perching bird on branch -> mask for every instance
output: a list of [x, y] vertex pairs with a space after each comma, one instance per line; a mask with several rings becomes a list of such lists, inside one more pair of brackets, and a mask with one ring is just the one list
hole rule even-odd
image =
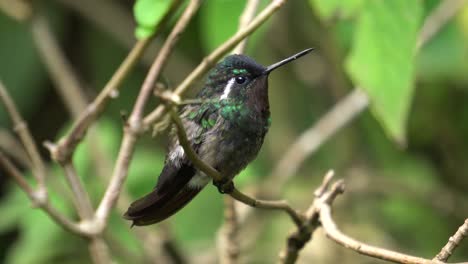
[[[250, 163], [257, 155], [262, 145], [271, 122], [268, 95], [268, 76], [273, 70], [310, 52], [313, 49], [307, 49], [299, 53], [266, 67], [259, 64], [249, 57], [242, 55], [230, 55], [214, 67], [210, 72], [203, 87], [197, 96], [201, 103], [186, 105], [181, 111], [180, 116], [192, 148], [203, 161], [219, 171], [222, 176], [229, 181]], [[152, 192], [132, 203], [124, 216], [138, 226], [154, 224], [166, 219], [182, 208], [198, 194], [210, 182], [210, 177], [196, 169], [184, 152], [183, 148], [179, 143], [176, 133], [172, 133], [169, 149], [166, 158], [165, 165], [160, 175], [156, 186]], [[213, 182], [223, 193], [224, 182]]]

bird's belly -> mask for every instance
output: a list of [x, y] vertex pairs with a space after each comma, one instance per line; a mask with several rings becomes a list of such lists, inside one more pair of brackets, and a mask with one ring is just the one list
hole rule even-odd
[[267, 127], [259, 127], [259, 129], [249, 128], [251, 129], [240, 129], [234, 126], [225, 126], [225, 129], [221, 129], [211, 135], [207, 135], [204, 143], [199, 153], [202, 159], [219, 171], [223, 176], [231, 178], [231, 179], [247, 166], [248, 163], [255, 159], [263, 143], [264, 138], [267, 131]]

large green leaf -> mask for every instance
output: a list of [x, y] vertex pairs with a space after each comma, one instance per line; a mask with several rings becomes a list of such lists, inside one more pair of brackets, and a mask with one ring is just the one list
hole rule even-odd
[[415, 69], [414, 62], [414, 55], [417, 36], [423, 10], [420, 1], [394, 0], [390, 1], [377, 0], [367, 2], [360, 16], [355, 35], [354, 46], [347, 61], [347, 69], [355, 84], [366, 91], [370, 98], [372, 112], [385, 128], [389, 135], [401, 143], [405, 141], [405, 131], [408, 112], [413, 92], [413, 82]]
[[364, 0], [329, 0], [325, 1], [321, 0], [309, 0], [310, 5], [314, 7], [318, 14], [322, 19], [329, 19], [335, 15], [338, 15], [346, 17], [351, 15], [358, 11], [363, 4]]
[[140, 39], [146, 38], [151, 36], [155, 31], [158, 24], [164, 16], [169, 9], [171, 5], [171, 1], [165, 0], [137, 0], [134, 6], [134, 14], [137, 25], [135, 32], [136, 37]]

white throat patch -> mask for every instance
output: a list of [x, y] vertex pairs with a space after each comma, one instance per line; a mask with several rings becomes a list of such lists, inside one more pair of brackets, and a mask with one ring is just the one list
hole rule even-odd
[[233, 85], [234, 85], [235, 79], [236, 78], [231, 78], [228, 82], [225, 88], [224, 87], [224, 91], [220, 98], [221, 100], [226, 99], [227, 99]]

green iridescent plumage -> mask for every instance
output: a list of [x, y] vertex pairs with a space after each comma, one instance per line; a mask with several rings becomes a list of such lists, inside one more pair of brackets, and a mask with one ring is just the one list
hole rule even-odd
[[[219, 171], [221, 175], [227, 179], [231, 179], [236, 175], [256, 157], [271, 123], [268, 98], [268, 76], [271, 71], [284, 64], [310, 51], [310, 49], [268, 67], [263, 67], [247, 56], [241, 55], [232, 55], [227, 57], [210, 71], [204, 85], [196, 97], [202, 103], [188, 104], [181, 109], [181, 119], [189, 141], [194, 151], [203, 161]], [[169, 149], [164, 167], [159, 177], [157, 185], [151, 193], [132, 203], [125, 215], [127, 219], [132, 220], [134, 225], [149, 225], [163, 220], [176, 212], [184, 206], [210, 181], [209, 177], [195, 168], [184, 152], [173, 128]]]

